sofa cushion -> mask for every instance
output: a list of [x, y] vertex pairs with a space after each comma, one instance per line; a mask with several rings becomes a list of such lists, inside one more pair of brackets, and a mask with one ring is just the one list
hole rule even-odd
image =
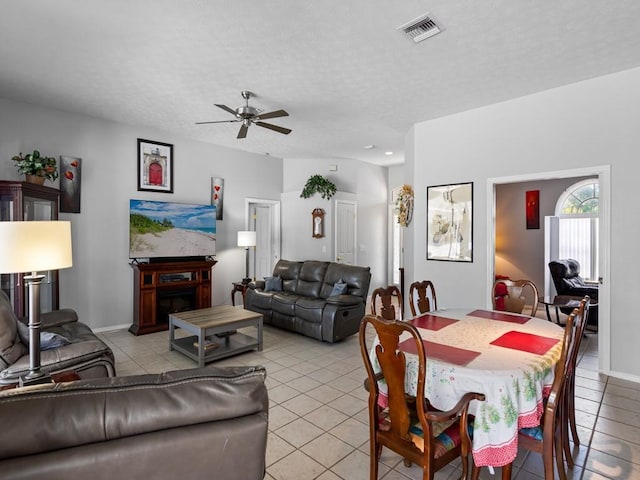
[[303, 296], [316, 298], [320, 297], [320, 293], [323, 282], [328, 266], [328, 262], [316, 261], [305, 261], [302, 266], [299, 277], [296, 289], [296, 293]]
[[[70, 343], [66, 337], [53, 332], [41, 331], [40, 334], [40, 350], [42, 351], [61, 347]], [[19, 339], [28, 347], [30, 338], [29, 327], [22, 322], [18, 321], [17, 324]]]
[[17, 361], [21, 357], [27, 353], [27, 348], [20, 340], [18, 334], [17, 325], [18, 321], [13, 311], [9, 300], [5, 293], [0, 290], [0, 370], [3, 370]]
[[265, 285], [264, 289], [266, 293], [272, 291], [277, 292], [282, 291], [282, 281], [281, 277], [277, 276], [270, 276], [264, 277]]
[[321, 323], [323, 316], [323, 310], [327, 302], [325, 299], [319, 298], [300, 297], [295, 304], [295, 313], [296, 317], [304, 321], [315, 323]]
[[273, 276], [279, 276], [282, 280], [283, 285], [282, 290], [286, 292], [295, 293], [301, 266], [302, 268], [302, 262], [289, 261], [280, 259], [274, 268]]
[[289, 316], [295, 316], [295, 306], [296, 302], [301, 296], [284, 292], [278, 292], [273, 295], [272, 306], [272, 311], [280, 313]]
[[370, 281], [370, 268], [336, 263], [329, 263], [323, 282], [320, 294], [321, 297], [326, 298], [330, 297], [334, 284], [341, 280], [348, 284], [347, 294], [359, 297], [363, 302], [368, 293]]

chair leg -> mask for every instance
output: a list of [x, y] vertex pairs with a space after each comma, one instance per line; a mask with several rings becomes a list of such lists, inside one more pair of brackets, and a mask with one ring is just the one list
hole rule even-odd
[[[560, 428], [561, 431], [556, 433], [553, 444], [548, 446], [546, 445], [543, 446], [543, 459], [545, 476], [545, 480], [555, 480], [554, 469], [554, 457], [560, 480], [567, 480], [564, 462], [562, 425]], [[565, 431], [566, 429], [566, 423], [562, 417], [562, 423], [565, 424]], [[566, 438], [567, 442], [568, 444], [568, 438]]]
[[478, 480], [479, 478], [481, 467], [476, 466], [475, 462], [473, 462], [472, 465], [471, 476], [471, 480]]
[[556, 455], [561, 454], [566, 461], [569, 468], [573, 468], [575, 464], [573, 458], [569, 440], [570, 410], [570, 401], [569, 396], [566, 396], [564, 400], [563, 411], [561, 414], [560, 423], [560, 428], [561, 446], [556, 453]]
[[513, 463], [508, 463], [510, 464], [504, 465], [501, 469], [501, 479], [504, 480], [511, 480], [512, 469]]
[[580, 440], [577, 431], [575, 415], [575, 377], [572, 377], [569, 387], [567, 398], [568, 398], [568, 410], [569, 422], [571, 430], [571, 434], [575, 445], [580, 445]]

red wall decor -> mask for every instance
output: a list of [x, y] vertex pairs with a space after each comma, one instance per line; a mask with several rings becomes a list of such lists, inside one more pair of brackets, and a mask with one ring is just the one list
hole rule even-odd
[[525, 198], [526, 220], [526, 229], [540, 229], [540, 219], [539, 196], [539, 190], [533, 190], [531, 191], [526, 191]]

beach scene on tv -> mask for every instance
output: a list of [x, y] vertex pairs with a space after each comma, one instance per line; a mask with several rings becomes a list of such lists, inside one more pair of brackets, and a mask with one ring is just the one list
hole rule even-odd
[[215, 255], [216, 223], [216, 207], [211, 205], [201, 205], [138, 200], [131, 199], [130, 204], [130, 223], [129, 258], [183, 257], [210, 256]]

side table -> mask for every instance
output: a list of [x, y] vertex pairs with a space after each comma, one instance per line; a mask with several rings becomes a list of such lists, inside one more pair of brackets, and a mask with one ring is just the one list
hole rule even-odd
[[[551, 317], [549, 306], [555, 307], [556, 324], [560, 324], [560, 309], [565, 308], [571, 308], [569, 309], [578, 308], [583, 297], [562, 295], [556, 295], [558, 296], [551, 297], [543, 296], [539, 297], [539, 302], [545, 305], [546, 314], [549, 321], [553, 321]], [[590, 310], [598, 307], [598, 302], [591, 302], [589, 308]]]
[[232, 305], [235, 306], [235, 295], [238, 291], [242, 294], [243, 308], [245, 307], [245, 294], [248, 287], [248, 283], [240, 282], [234, 282], [232, 283], [233, 287], [231, 293], [231, 297]]

